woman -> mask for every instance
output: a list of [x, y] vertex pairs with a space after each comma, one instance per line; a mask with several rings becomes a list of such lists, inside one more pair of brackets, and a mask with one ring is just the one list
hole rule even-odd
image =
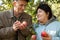
[[40, 3], [38, 7], [37, 8], [36, 13], [38, 14], [36, 14], [38, 22], [39, 23], [35, 23], [34, 25], [34, 29], [36, 33], [37, 37], [37, 40], [60, 40], [60, 22], [57, 21], [55, 16], [53, 16], [51, 9], [48, 4]]

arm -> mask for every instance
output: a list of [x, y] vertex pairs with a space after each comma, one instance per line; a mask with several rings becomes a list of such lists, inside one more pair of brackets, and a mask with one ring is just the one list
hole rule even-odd
[[52, 40], [60, 40], [60, 29], [57, 33], [57, 36], [53, 37], [52, 36]]
[[25, 29], [21, 30], [20, 31], [21, 34], [26, 37], [27, 40], [29, 40], [29, 38], [30, 38], [32, 34], [33, 34], [35, 33], [31, 31], [33, 31], [32, 24], [32, 17], [30, 17], [26, 18], [22, 19], [22, 20], [27, 22], [28, 25]]
[[3, 24], [1, 18], [0, 20], [0, 37], [2, 38], [12, 36], [15, 34], [15, 30], [14, 32], [12, 25], [11, 27], [3, 27]]
[[52, 36], [48, 34], [48, 36], [46, 37], [42, 37], [43, 40], [60, 40], [60, 30], [56, 32], [56, 35]]
[[[21, 30], [21, 33], [26, 36], [28, 36], [30, 33], [30, 29], [32, 28], [31, 24], [32, 26], [32, 17], [29, 17], [25, 19], [24, 17], [23, 21], [26, 21], [28, 25], [27, 26], [25, 29]], [[28, 33], [27, 34], [27, 32], [28, 32]]]
[[4, 27], [6, 28], [1, 28], [0, 31], [0, 37], [2, 38], [14, 36], [15, 32], [12, 27]]
[[1, 16], [0, 19], [0, 37], [2, 38], [6, 38], [13, 37], [16, 33], [16, 29], [15, 31], [16, 27], [14, 23], [13, 26], [9, 27], [4, 27], [3, 22], [1, 19]]

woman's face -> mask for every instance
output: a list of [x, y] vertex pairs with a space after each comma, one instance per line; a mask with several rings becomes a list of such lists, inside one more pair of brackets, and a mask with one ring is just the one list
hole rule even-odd
[[46, 22], [48, 19], [48, 14], [46, 14], [46, 12], [44, 10], [40, 9], [37, 10], [37, 14], [36, 17], [37, 15], [37, 20], [39, 20], [41, 22]]

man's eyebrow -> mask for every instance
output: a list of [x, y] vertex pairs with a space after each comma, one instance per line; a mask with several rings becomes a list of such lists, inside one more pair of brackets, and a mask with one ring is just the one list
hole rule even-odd
[[17, 0], [12, 0], [15, 1], [19, 1]]

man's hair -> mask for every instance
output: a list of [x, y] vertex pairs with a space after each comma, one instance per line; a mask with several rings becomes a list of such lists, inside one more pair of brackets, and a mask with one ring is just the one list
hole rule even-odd
[[[23, 1], [29, 2], [29, 0], [20, 0]], [[12, 0], [15, 1], [21, 1], [19, 0]]]

